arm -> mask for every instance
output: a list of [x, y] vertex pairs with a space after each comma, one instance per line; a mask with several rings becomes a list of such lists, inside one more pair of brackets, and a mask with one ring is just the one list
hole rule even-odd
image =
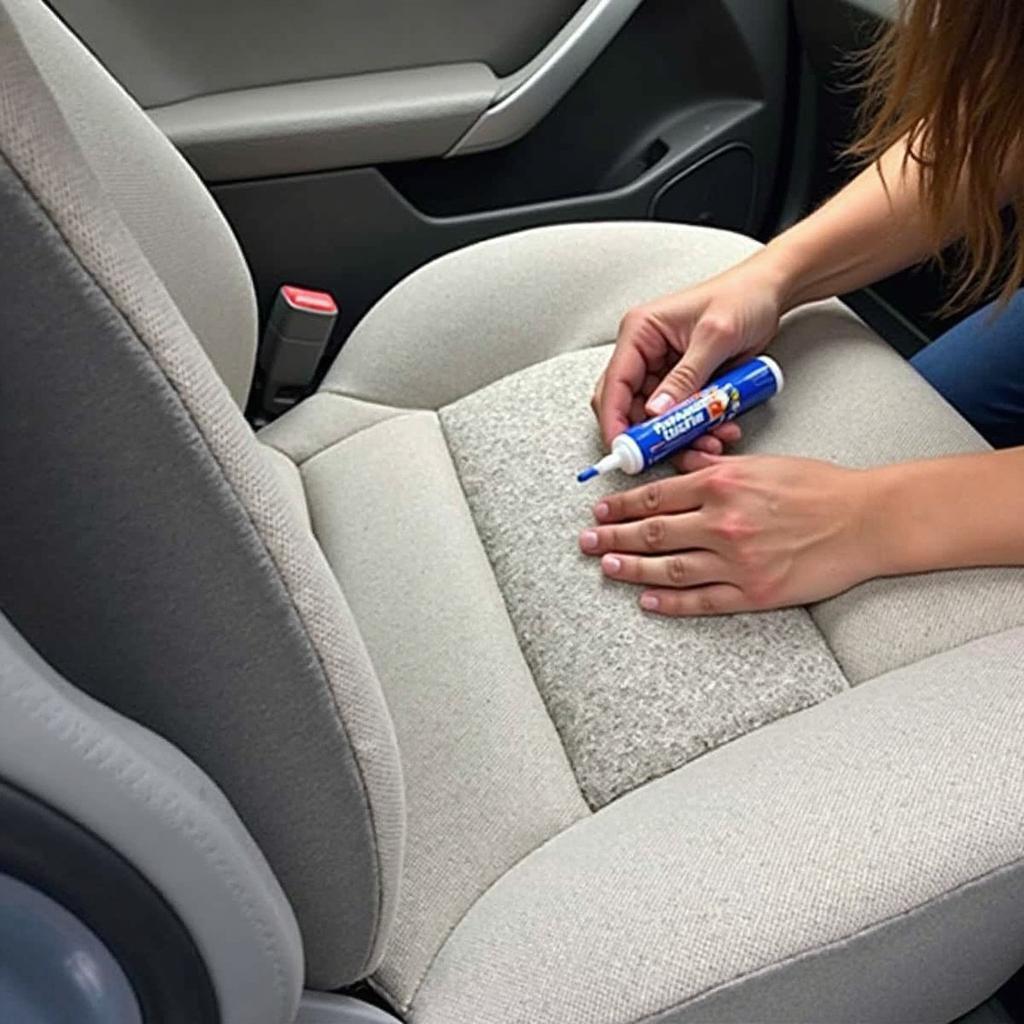
[[891, 575], [936, 569], [977, 566], [1024, 565], [1024, 447], [998, 451], [904, 463], [870, 470], [873, 498], [868, 507], [868, 528], [878, 540], [880, 561], [878, 574]]
[[[904, 161], [906, 145], [903, 141], [886, 152], [878, 164], [865, 169], [824, 206], [776, 238], [749, 262], [763, 261], [778, 284], [780, 308], [785, 312], [807, 302], [853, 291], [925, 259], [935, 252], [935, 237], [922, 211], [919, 192], [920, 167], [914, 160]], [[960, 204], [943, 234], [945, 242], [954, 241], [962, 232], [965, 212]], [[1010, 175], [1003, 176], [1001, 200], [1010, 196]]]
[[826, 204], [776, 238], [745, 264], [765, 275], [775, 289], [780, 312], [786, 312], [802, 304], [855, 290], [925, 259], [930, 251], [930, 238], [919, 205], [917, 164], [910, 162], [903, 168], [903, 144], [886, 152], [879, 166], [866, 168]]
[[[629, 311], [623, 321], [614, 353], [595, 390], [593, 401], [606, 443], [636, 420], [658, 413], [702, 387], [718, 367], [727, 360], [747, 358], [764, 351], [776, 333], [781, 315], [801, 304], [861, 287], [927, 257], [936, 247], [919, 201], [919, 165], [911, 159], [904, 164], [905, 143], [899, 143], [885, 154], [877, 167], [869, 167], [821, 208], [788, 230], [747, 260], [708, 281]], [[955, 211], [945, 235], [951, 240], [960, 234], [963, 214]], [[1008, 196], [1011, 184], [1007, 175], [1002, 191]]]

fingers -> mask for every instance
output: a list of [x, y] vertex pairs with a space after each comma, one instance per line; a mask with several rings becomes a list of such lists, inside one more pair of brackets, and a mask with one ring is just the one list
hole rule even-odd
[[708, 550], [680, 551], [664, 557], [646, 557], [615, 553], [605, 554], [601, 560], [602, 571], [611, 578], [619, 581], [662, 588], [674, 588], [691, 587], [713, 583], [729, 582], [728, 563], [720, 556]]
[[631, 425], [630, 415], [635, 396], [643, 395], [647, 379], [652, 369], [660, 367], [670, 346], [654, 319], [641, 311], [633, 310], [623, 319], [614, 351], [605, 372], [599, 401], [598, 416], [602, 436], [607, 444]]
[[[631, 426], [648, 419], [645, 406], [645, 402], [662, 378], [657, 375], [649, 372], [646, 377], [639, 393], [634, 395], [630, 407], [628, 418]], [[599, 416], [602, 405], [605, 382], [605, 373], [602, 373], [598, 379], [591, 397], [590, 404], [595, 416]]]
[[742, 429], [739, 424], [734, 421], [729, 421], [714, 429], [711, 434], [719, 439], [724, 444], [733, 444], [738, 442], [742, 436]]
[[726, 445], [738, 442], [742, 435], [741, 430], [738, 425], [730, 422], [696, 439], [691, 446], [693, 450], [706, 452], [713, 455], [718, 455], [722, 454]]
[[640, 395], [636, 395], [633, 399], [630, 408], [629, 415], [630, 425], [642, 422], [647, 418], [644, 406], [644, 400]]
[[719, 455], [724, 451], [724, 447], [719, 439], [709, 434], [701, 437], [692, 443], [692, 449], [712, 455]]
[[693, 511], [701, 506], [701, 481], [690, 477], [671, 477], [666, 479], [654, 481], [643, 486], [605, 496], [594, 508], [595, 519], [600, 523], [616, 523], [625, 520], [646, 518], [651, 516]]
[[601, 408], [605, 379], [605, 373], [602, 372], [597, 381], [590, 402], [592, 410], [597, 417]]
[[709, 433], [698, 438], [691, 444], [691, 449], [696, 451], [703, 452], [713, 455], [721, 455], [724, 451], [725, 445], [722, 438], [717, 433]]
[[705, 449], [699, 450], [694, 447], [683, 452], [672, 460], [677, 469], [686, 474], [692, 474], [713, 467], [722, 459], [722, 455]]
[[732, 321], [723, 314], [706, 313], [694, 326], [682, 357], [664, 378], [645, 406], [649, 415], [658, 415], [692, 395], [706, 384], [717, 367], [732, 355], [738, 333]]
[[605, 444], [610, 446], [612, 440], [630, 426], [630, 412], [635, 394], [634, 380], [641, 381], [645, 368], [636, 364], [643, 361], [635, 350], [621, 350], [617, 348], [606, 370], [597, 411], [599, 427]]
[[709, 546], [711, 538], [696, 513], [655, 516], [635, 522], [590, 528], [583, 531], [579, 539], [580, 548], [585, 554], [596, 555], [608, 552], [649, 554], [671, 552], [689, 548]]
[[657, 374], [649, 372], [646, 377], [641, 391], [641, 395], [645, 400], [650, 397], [660, 381], [661, 377]]
[[677, 590], [671, 589], [653, 589], [645, 591], [640, 598], [641, 607], [650, 612], [669, 617], [709, 616], [740, 613], [754, 610], [753, 605], [738, 586], [726, 583], [715, 583], [709, 585]]
[[680, 473], [687, 473], [714, 464], [709, 460], [704, 460], [693, 457], [695, 452], [713, 456], [720, 456], [724, 453], [725, 445], [734, 444], [742, 438], [742, 431], [738, 424], [729, 422], [694, 441], [691, 447], [680, 452], [670, 458], [671, 463]]

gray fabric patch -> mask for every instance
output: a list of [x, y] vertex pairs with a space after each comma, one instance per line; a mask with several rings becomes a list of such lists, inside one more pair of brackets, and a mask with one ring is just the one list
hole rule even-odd
[[846, 688], [846, 681], [807, 612], [803, 609], [714, 619], [670, 620], [646, 615], [638, 606], [638, 588], [605, 580], [596, 561], [578, 552], [577, 535], [592, 519], [590, 510], [601, 494], [624, 487], [622, 477], [579, 486], [574, 473], [599, 455], [599, 438], [587, 405], [588, 391], [609, 357], [607, 347], [568, 354], [503, 379], [443, 409], [440, 415], [461, 481], [525, 654], [589, 804], [595, 808], [747, 732], [820, 701]]

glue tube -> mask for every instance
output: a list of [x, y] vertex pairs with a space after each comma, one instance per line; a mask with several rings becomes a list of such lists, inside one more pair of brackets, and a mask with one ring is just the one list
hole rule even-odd
[[773, 358], [761, 356], [729, 371], [709, 384], [706, 388], [660, 415], [628, 429], [613, 440], [611, 453], [578, 474], [577, 480], [582, 483], [616, 469], [635, 475], [693, 443], [698, 437], [747, 410], [766, 401], [782, 390], [784, 382], [782, 371]]

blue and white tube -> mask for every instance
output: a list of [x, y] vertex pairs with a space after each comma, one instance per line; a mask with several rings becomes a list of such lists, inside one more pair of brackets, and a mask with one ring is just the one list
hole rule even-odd
[[781, 369], [773, 358], [761, 356], [729, 371], [709, 384], [706, 388], [659, 416], [632, 427], [613, 440], [611, 453], [578, 474], [577, 479], [582, 483], [616, 469], [633, 476], [690, 445], [703, 434], [755, 406], [763, 403], [782, 390], [784, 381]]

